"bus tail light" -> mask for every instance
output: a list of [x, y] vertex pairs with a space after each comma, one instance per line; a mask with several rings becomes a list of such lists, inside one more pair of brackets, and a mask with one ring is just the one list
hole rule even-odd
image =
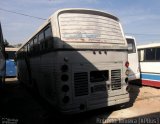
[[127, 60], [125, 64], [126, 68], [130, 67], [129, 66], [129, 62]]
[[68, 62], [69, 58], [68, 60], [68, 57], [64, 57], [64, 61], [67, 62]]
[[63, 72], [67, 72], [68, 70], [68, 66], [66, 65], [62, 65], [61, 68], [62, 73]]
[[68, 92], [69, 90], [69, 86], [67, 85], [63, 85], [62, 88], [63, 93], [64, 92]]
[[69, 76], [65, 74], [61, 76], [61, 80], [64, 81], [68, 81], [69, 77]]
[[63, 100], [62, 98], [63, 103], [65, 103], [65, 104], [69, 102], [70, 99], [69, 96], [64, 96]]

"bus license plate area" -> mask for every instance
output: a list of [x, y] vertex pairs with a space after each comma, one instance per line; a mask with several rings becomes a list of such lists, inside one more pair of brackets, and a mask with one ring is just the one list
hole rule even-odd
[[90, 74], [90, 82], [92, 83], [101, 82], [105, 82], [109, 80], [109, 71], [107, 70], [99, 70], [95, 71], [91, 71]]

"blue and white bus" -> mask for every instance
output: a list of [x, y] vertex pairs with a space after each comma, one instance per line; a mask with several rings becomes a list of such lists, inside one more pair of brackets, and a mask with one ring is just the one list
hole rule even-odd
[[7, 47], [6, 49], [5, 47], [6, 57], [6, 75], [4, 76], [9, 77], [16, 77], [16, 65], [14, 60], [15, 56], [15, 52], [16, 52], [18, 48], [11, 48]]
[[136, 48], [138, 48], [139, 56], [140, 65], [141, 75], [142, 85], [152, 86], [155, 87], [159, 87], [160, 89], [160, 43], [151, 43], [153, 44], [141, 45]]

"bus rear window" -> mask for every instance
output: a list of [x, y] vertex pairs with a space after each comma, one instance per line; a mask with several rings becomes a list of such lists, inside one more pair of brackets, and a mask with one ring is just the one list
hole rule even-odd
[[82, 13], [64, 13], [59, 15], [59, 23], [61, 36], [61, 40], [68, 42], [85, 42], [98, 43], [96, 42], [111, 44], [124, 44], [125, 42], [124, 38], [123, 38], [120, 26], [118, 21], [109, 17], [104, 16], [100, 15], [92, 14], [91, 11], [90, 14]]

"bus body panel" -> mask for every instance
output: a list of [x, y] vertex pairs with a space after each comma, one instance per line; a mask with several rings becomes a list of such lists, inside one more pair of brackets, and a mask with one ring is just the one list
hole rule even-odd
[[[31, 63], [33, 75], [34, 79], [38, 84], [39, 90], [41, 94], [46, 100], [55, 105], [57, 104], [56, 100], [56, 96], [58, 96], [58, 101], [60, 110], [64, 112], [69, 112], [69, 109], [77, 109], [73, 111], [75, 114], [76, 110], [80, 111], [91, 110], [91, 108], [97, 106], [96, 108], [99, 108], [116, 104], [124, 103], [129, 101], [129, 98], [128, 93], [126, 90], [127, 85], [125, 81], [125, 68], [124, 66], [127, 55], [127, 52], [122, 52], [112, 51], [108, 51], [106, 55], [103, 51], [100, 55], [98, 50], [94, 55], [92, 50], [90, 51], [68, 51], [64, 52], [62, 51], [58, 51], [54, 53], [50, 53], [40, 56], [39, 59], [37, 57], [33, 57]], [[87, 95], [78, 96], [78, 97], [74, 96], [75, 92], [74, 74], [77, 73], [86, 73], [87, 71], [88, 86], [88, 90], [89, 94]], [[108, 70], [109, 72], [109, 76], [107, 81], [103, 81], [91, 83], [89, 75], [90, 75], [90, 72], [95, 71], [99, 72], [103, 70]], [[114, 70], [121, 70], [121, 79], [120, 84], [121, 82], [121, 88], [117, 87], [117, 90], [111, 90], [111, 78], [111, 71]], [[70, 92], [65, 93], [65, 91], [63, 94], [61, 87], [66, 84], [70, 85], [74, 88], [69, 91]], [[71, 97], [70, 101], [66, 107], [62, 101], [63, 95], [67, 95]], [[62, 74], [66, 74], [70, 75], [68, 81], [64, 82], [60, 79]], [[68, 65], [69, 71], [62, 73], [61, 68], [64, 64]], [[97, 88], [97, 91], [91, 93], [91, 88]], [[82, 104], [86, 107], [84, 110], [79, 109]], [[64, 59], [66, 57], [68, 58], [68, 62], [65, 62]], [[35, 65], [40, 64], [40, 68], [37, 70], [37, 66]], [[103, 91], [99, 91], [98, 88], [103, 90], [104, 88], [107, 89]], [[36, 72], [41, 72], [41, 73], [37, 74], [39, 73]], [[113, 62], [113, 58], [115, 58], [114, 60]], [[115, 86], [116, 87], [117, 83]]]
[[140, 62], [141, 74], [142, 85], [146, 85], [156, 87], [160, 87], [160, 76], [159, 65], [160, 63], [158, 62]]

